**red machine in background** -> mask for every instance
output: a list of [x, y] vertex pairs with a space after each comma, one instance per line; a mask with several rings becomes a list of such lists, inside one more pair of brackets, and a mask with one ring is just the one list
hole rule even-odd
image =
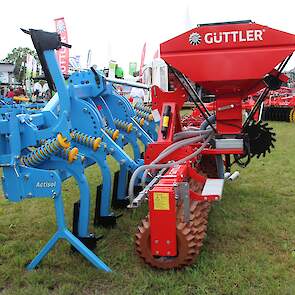
[[[276, 90], [271, 90], [266, 97], [261, 108], [261, 111], [256, 113], [255, 121], [261, 119], [263, 120], [276, 121], [295, 122], [295, 90], [287, 87], [282, 87]], [[246, 114], [251, 111], [252, 107], [254, 106], [256, 101], [264, 90], [263, 88], [254, 94], [248, 95], [243, 101], [242, 107]]]
[[[268, 96], [264, 103], [262, 115], [262, 120], [276, 121], [295, 122], [295, 89], [285, 87], [281, 87], [281, 88], [275, 91], [271, 91]], [[256, 97], [260, 94], [258, 93]]]
[[[267, 121], [276, 121], [295, 122], [295, 90], [287, 87], [282, 87], [279, 89], [270, 91], [263, 103], [260, 112], [256, 112], [253, 119], [257, 120], [261, 119]], [[192, 112], [183, 116], [182, 117], [182, 126], [199, 126], [202, 122], [204, 118], [198, 108], [194, 108]], [[256, 101], [264, 90], [263, 88], [251, 96], [251, 94], [244, 98], [242, 102], [242, 108], [246, 117], [249, 111], [251, 111]], [[205, 103], [206, 108], [208, 109], [210, 113], [215, 112], [215, 101], [209, 103]]]
[[[211, 202], [218, 200], [222, 197], [225, 170], [230, 171], [231, 164], [236, 163], [246, 166], [250, 161], [251, 157], [265, 155], [273, 146], [275, 140], [274, 134], [268, 126], [260, 121], [255, 121], [254, 116], [271, 90], [276, 90], [288, 79], [282, 72], [295, 48], [295, 35], [283, 32], [248, 21], [200, 25], [196, 28], [161, 44], [161, 57], [169, 66], [175, 88], [173, 92], [164, 92], [155, 86], [151, 89], [152, 97], [152, 109], [161, 113], [161, 120], [157, 142], [150, 144], [145, 152], [145, 165], [133, 174], [130, 183], [131, 188], [139, 172], [144, 172], [144, 177], [150, 181], [141, 193], [135, 198], [130, 188], [131, 207], [138, 207], [142, 200], [148, 198], [149, 214], [142, 221], [136, 234], [136, 250], [145, 262], [155, 267], [163, 269], [178, 268], [191, 264], [199, 253], [206, 233], [208, 214]], [[184, 128], [181, 123], [180, 110], [189, 96], [203, 118], [202, 123]], [[205, 106], [190, 81], [197, 83], [216, 97], [210, 111]], [[264, 88], [256, 100], [244, 122], [242, 116], [242, 104], [243, 98]]]

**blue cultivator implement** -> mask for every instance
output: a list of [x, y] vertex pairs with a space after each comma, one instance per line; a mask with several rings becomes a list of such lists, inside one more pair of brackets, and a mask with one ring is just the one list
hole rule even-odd
[[[91, 251], [96, 247], [97, 237], [89, 232], [90, 200], [90, 189], [84, 173], [84, 169], [94, 164], [98, 165], [102, 175], [102, 183], [97, 188], [96, 204], [94, 222], [94, 226], [115, 226], [117, 217], [111, 210], [111, 204], [115, 208], [124, 208], [130, 203], [126, 198], [130, 176], [143, 162], [139, 140], [144, 148], [154, 140], [142, 127], [137, 118], [136, 112], [127, 99], [117, 93], [111, 82], [106, 79], [103, 74], [93, 69], [74, 73], [69, 78], [66, 85], [55, 55], [55, 50], [69, 45], [62, 43], [58, 34], [33, 29], [24, 32], [30, 35], [38, 55], [49, 86], [56, 92], [55, 96], [42, 108], [37, 109], [22, 105], [3, 103], [0, 108], [0, 165], [3, 169], [3, 188], [5, 196], [9, 201], [18, 202], [27, 198], [49, 197], [54, 200], [56, 215], [57, 231], [45, 246], [27, 267], [33, 270], [59, 239], [65, 239], [94, 265], [107, 272], [111, 269]], [[73, 232], [67, 228], [64, 215], [61, 188], [62, 182], [70, 177], [74, 177], [78, 184], [80, 195], [79, 201], [74, 204]], [[106, 160], [109, 156], [113, 157], [119, 164], [120, 170], [116, 172], [112, 183], [112, 174]], [[133, 157], [129, 156], [123, 149], [129, 143], [133, 151]], [[139, 176], [137, 184], [141, 181]]]
[[[71, 102], [60, 69], [57, 65], [54, 50], [67, 45], [61, 43], [59, 36], [55, 33], [30, 30], [31, 36], [42, 64], [48, 63], [47, 75], [58, 77], [55, 82], [56, 89], [60, 94], [60, 110], [58, 116], [49, 110], [30, 115], [21, 113], [19, 108], [9, 107], [0, 108], [1, 115], [0, 128], [0, 164], [3, 169], [2, 183], [5, 196], [10, 201], [18, 202], [27, 198], [53, 198], [55, 206], [57, 231], [40, 252], [27, 267], [30, 270], [34, 268], [50, 250], [59, 239], [65, 239], [94, 265], [106, 271], [110, 271], [109, 267], [105, 264], [84, 245], [82, 241], [69, 231], [65, 222], [61, 189], [62, 181], [72, 172], [74, 176], [83, 175], [83, 169], [77, 172], [72, 163], [77, 158], [77, 148], [70, 149], [70, 140], [71, 121], [69, 115], [71, 111]], [[79, 235], [86, 239], [92, 237], [88, 232], [87, 218], [89, 219], [89, 210], [83, 210], [84, 221], [79, 223]], [[89, 203], [89, 189], [88, 196], [83, 194], [83, 204]], [[78, 161], [76, 165], [83, 168]]]

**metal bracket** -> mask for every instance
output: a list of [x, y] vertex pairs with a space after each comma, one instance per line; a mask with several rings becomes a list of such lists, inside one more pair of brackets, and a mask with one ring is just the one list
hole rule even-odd
[[187, 224], [190, 220], [190, 206], [189, 187], [189, 183], [187, 182], [180, 182], [176, 184], [175, 185], [175, 196], [183, 199], [184, 213], [184, 220]]
[[159, 180], [162, 176], [167, 170], [167, 168], [163, 168], [152, 180], [138, 195], [137, 197], [132, 200], [130, 200], [130, 204], [126, 207], [130, 209], [138, 208], [148, 195], [148, 193], [151, 189]]

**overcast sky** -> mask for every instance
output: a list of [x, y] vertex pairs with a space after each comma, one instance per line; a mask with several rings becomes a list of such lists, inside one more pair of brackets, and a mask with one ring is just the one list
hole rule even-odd
[[[0, 59], [4, 58], [9, 51], [15, 47], [22, 46], [32, 47], [30, 38], [19, 30], [20, 27], [55, 31], [53, 19], [65, 16], [69, 39], [69, 43], [73, 46], [70, 52], [70, 56], [81, 55], [82, 63], [86, 63], [87, 51], [92, 49], [92, 63], [102, 67], [107, 64], [110, 58], [114, 59], [126, 69], [129, 61], [140, 61], [141, 52], [144, 42], [147, 42], [147, 61], [152, 57], [159, 43], [186, 31], [199, 23], [204, 23], [250, 19], [258, 23], [295, 34], [295, 0], [289, 0], [274, 1], [270, 0], [248, 0], [244, 1], [234, 0], [198, 0], [181, 0], [173, 1], [147, 0], [143, 1], [103, 0], [66, 1], [58, 0], [42, 1], [28, 0], [24, 1], [18, 0], [2, 0], [0, 4], [1, 39], [0, 44]], [[293, 59], [289, 68], [293, 68], [295, 64], [295, 59]]]

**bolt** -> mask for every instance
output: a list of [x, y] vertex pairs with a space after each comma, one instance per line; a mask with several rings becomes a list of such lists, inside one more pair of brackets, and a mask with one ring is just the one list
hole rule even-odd
[[120, 161], [120, 165], [124, 165], [126, 162], [126, 160], [125, 159], [121, 159]]
[[5, 177], [3, 176], [1, 176], [2, 183], [3, 182], [5, 181]]
[[114, 151], [114, 148], [111, 147], [109, 150], [109, 152], [111, 155]]
[[8, 194], [6, 192], [4, 195], [5, 199], [8, 199]]
[[33, 194], [32, 196], [32, 192], [29, 192], [27, 196], [28, 198], [32, 198]]
[[83, 113], [84, 111], [85, 113], [89, 110], [88, 109], [84, 107], [83, 109]]
[[170, 240], [166, 240], [166, 244], [170, 245], [169, 244], [171, 243]]
[[24, 175], [24, 180], [28, 181], [27, 180], [29, 179], [29, 175], [27, 174]]
[[156, 255], [160, 254], [159, 253], [159, 251], [155, 251]]
[[52, 197], [52, 199], [55, 199], [57, 195], [55, 191], [51, 191], [53, 192]]
[[155, 240], [155, 244], [158, 244], [159, 242], [159, 240]]
[[169, 255], [172, 253], [169, 251], [167, 251], [166, 254]]

